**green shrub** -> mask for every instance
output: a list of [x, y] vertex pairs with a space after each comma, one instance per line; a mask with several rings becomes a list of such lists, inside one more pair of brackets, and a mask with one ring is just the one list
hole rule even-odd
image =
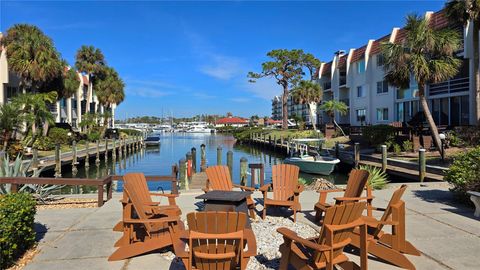
[[65, 129], [61, 128], [54, 127], [49, 129], [48, 136], [54, 144], [70, 144], [70, 140], [71, 140], [70, 136], [68, 136], [69, 131]]
[[379, 168], [377, 167], [366, 165], [360, 165], [360, 169], [368, 171], [370, 175], [369, 176], [368, 183], [371, 188], [377, 190], [382, 189], [387, 185], [388, 181], [388, 175]]
[[412, 152], [414, 150], [413, 145], [413, 143], [409, 140], [405, 140], [403, 143], [403, 150], [407, 152]]
[[393, 145], [393, 152], [396, 154], [400, 154], [402, 150], [401, 146], [399, 144], [395, 143]]
[[454, 131], [448, 131], [450, 132], [446, 132], [446, 143], [448, 146], [459, 147], [464, 145], [465, 144], [458, 134]]
[[383, 144], [385, 144], [390, 141], [394, 141], [395, 135], [395, 129], [393, 126], [387, 125], [376, 125], [372, 126], [366, 126], [362, 128], [362, 137], [369, 142], [369, 144], [373, 146], [377, 146]]
[[9, 156], [11, 159], [15, 159], [15, 158], [23, 153], [24, 146], [23, 145], [21, 142], [17, 142], [10, 144], [7, 150], [7, 152]]
[[142, 132], [137, 130], [131, 129], [121, 129], [120, 132], [126, 134], [128, 136], [141, 136], [142, 134]]
[[469, 146], [479, 146], [480, 144], [480, 130], [478, 127], [474, 126], [469, 126], [467, 127], [457, 127], [455, 128], [455, 132], [458, 136], [459, 139], [465, 144]]
[[450, 168], [446, 173], [444, 179], [453, 185], [452, 191], [462, 200], [467, 200], [468, 197], [466, 193], [469, 190], [480, 191], [480, 145], [479, 147], [457, 155], [454, 157], [454, 161]]
[[100, 139], [100, 132], [94, 131], [90, 132], [87, 136], [87, 139], [92, 142], [94, 142]]
[[55, 144], [50, 137], [38, 137], [34, 143], [33, 146], [34, 147], [41, 151], [47, 151], [52, 150], [55, 148]]
[[30, 248], [35, 241], [34, 220], [36, 210], [35, 205], [35, 201], [31, 195], [27, 193], [16, 193], [3, 196], [0, 196], [0, 269], [5, 269], [12, 265], [26, 250]]

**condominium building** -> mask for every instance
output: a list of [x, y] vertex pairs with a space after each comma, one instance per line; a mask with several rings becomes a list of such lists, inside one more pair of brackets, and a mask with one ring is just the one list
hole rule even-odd
[[[50, 109], [57, 123], [67, 123], [77, 130], [82, 119], [82, 115], [86, 113], [104, 113], [105, 109], [98, 101], [91, 83], [89, 81], [87, 76], [77, 72], [80, 82], [76, 93], [69, 97], [63, 98], [59, 100], [54, 104], [50, 104]], [[8, 62], [6, 50], [2, 48], [0, 55], [0, 104], [10, 102], [13, 97], [20, 94], [19, 83], [19, 79], [14, 72], [11, 72], [8, 67]], [[116, 106], [114, 104], [111, 111], [112, 117], [110, 118], [114, 120], [114, 113]], [[112, 120], [108, 124], [110, 128], [114, 126], [114, 121]], [[104, 121], [99, 121], [102, 126]], [[0, 32], [0, 40], [2, 36]]]
[[[380, 50], [380, 46], [382, 42], [402, 43], [406, 33], [402, 28], [393, 28], [391, 32], [384, 36], [374, 40], [370, 40], [364, 45], [358, 48], [347, 51], [339, 51], [335, 53], [332, 62], [322, 63], [318, 71], [317, 81], [322, 87], [324, 91], [323, 100], [336, 100], [344, 102], [349, 108], [347, 115], [336, 114], [335, 118], [338, 123], [356, 126], [368, 124], [378, 124], [394, 122], [407, 122], [421, 110], [416, 82], [412, 79], [408, 89], [398, 89], [388, 84], [384, 79], [385, 74], [383, 66], [384, 62]], [[476, 90], [474, 86], [473, 57], [472, 24], [468, 24], [466, 27], [458, 29], [463, 39], [463, 47], [457, 54], [463, 62], [459, 72], [455, 77], [447, 81], [426, 86], [426, 95], [435, 122], [439, 125], [453, 126], [464, 125], [475, 125], [477, 117], [475, 107]], [[449, 26], [443, 11], [437, 12], [428, 12], [424, 15], [436, 29]], [[316, 124], [321, 124], [329, 122], [329, 117], [318, 108]]]
[[[291, 95], [289, 95], [287, 101], [287, 108], [289, 119], [296, 115], [303, 119], [307, 125], [311, 125], [310, 116], [308, 110], [308, 104], [301, 104], [295, 101]], [[272, 120], [280, 120], [283, 118], [282, 103], [282, 95], [276, 96], [272, 99]]]

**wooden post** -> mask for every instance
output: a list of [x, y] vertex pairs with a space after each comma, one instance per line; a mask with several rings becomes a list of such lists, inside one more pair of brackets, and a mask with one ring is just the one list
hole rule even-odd
[[423, 183], [425, 178], [426, 172], [426, 164], [425, 153], [425, 149], [421, 148], [423, 149], [419, 149], [419, 179], [421, 183]]
[[125, 157], [127, 157], [128, 153], [127, 143], [126, 138], [123, 138], [123, 149], [124, 147], [123, 152]]
[[242, 157], [240, 160], [240, 185], [246, 185], [247, 181], [247, 177], [248, 161], [245, 157]]
[[360, 146], [358, 142], [357, 141], [354, 145], [354, 167], [357, 168], [358, 168], [360, 159]]
[[60, 178], [61, 176], [61, 153], [60, 144], [57, 143], [55, 146], [55, 178]]
[[112, 140], [112, 158], [115, 164], [116, 156], [116, 140], [114, 137]]
[[122, 158], [122, 153], [123, 155], [122, 150], [122, 140], [120, 137], [119, 141], [118, 152], [119, 160], [123, 159]]
[[96, 158], [95, 162], [98, 167], [100, 163], [100, 151], [99, 153], [100, 149], [99, 150], [100, 146], [100, 140], [97, 140], [96, 147]]
[[187, 190], [189, 189], [189, 185], [187, 177], [187, 172], [186, 163], [185, 159], [181, 158], [179, 162], [179, 179], [181, 184], [182, 182], [185, 186], [186, 191]]
[[188, 180], [190, 181], [192, 178], [192, 156], [191, 152], [187, 152], [186, 155], [186, 160], [187, 172]]
[[382, 159], [382, 171], [385, 172], [386, 172], [387, 168], [387, 149], [386, 145], [381, 145]]
[[[35, 147], [33, 147], [32, 150], [32, 167], [35, 169], [33, 170], [38, 169], [38, 149]], [[3, 158], [0, 158], [2, 160], [3, 162]], [[0, 165], [1, 167], [1, 163]]]
[[104, 157], [105, 155], [104, 159], [105, 157], [105, 164], [107, 164], [108, 158], [108, 140], [106, 137], [105, 142], [105, 152]]
[[86, 140], [85, 145], [85, 150], [86, 154], [85, 159], [85, 165], [83, 165], [87, 168], [89, 168], [90, 164], [89, 163], [89, 142], [90, 141]]
[[223, 147], [219, 146], [217, 148], [217, 165], [222, 165], [222, 148]]
[[227, 154], [227, 165], [229, 169], [231, 179], [233, 179], [233, 153], [232, 151], [228, 151]]
[[191, 148], [192, 160], [192, 174], [195, 174], [196, 173], [197, 163], [197, 159], [196, 148], [194, 147]]
[[274, 152], [276, 149], [277, 139], [276, 141], [276, 137], [274, 134], [273, 139], [273, 148]]
[[201, 147], [201, 162], [200, 166], [201, 172], [205, 172], [206, 166], [206, 153], [205, 146], [206, 148], [205, 144], [202, 144]]
[[76, 176], [77, 172], [78, 172], [77, 165], [78, 164], [77, 159], [77, 149], [76, 142], [77, 141], [73, 140], [72, 145], [72, 176]]

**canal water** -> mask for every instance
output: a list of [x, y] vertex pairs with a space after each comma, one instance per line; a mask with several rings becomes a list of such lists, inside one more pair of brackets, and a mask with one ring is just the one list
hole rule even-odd
[[[227, 151], [233, 151], [233, 181], [239, 184], [240, 174], [240, 158], [245, 157], [249, 163], [263, 163], [265, 167], [265, 183], [271, 182], [271, 169], [273, 165], [282, 163], [285, 157], [284, 155], [262, 148], [246, 145], [238, 144], [231, 135], [213, 134], [175, 133], [164, 133], [160, 135], [160, 146], [149, 146], [120, 160], [113, 163], [110, 155], [106, 165], [102, 157], [100, 165], [96, 166], [91, 160], [89, 169], [83, 168], [83, 161], [80, 165], [76, 177], [87, 178], [99, 178], [109, 174], [113, 174], [122, 175], [129, 172], [141, 172], [147, 175], [170, 175], [172, 164], [177, 164], [180, 159], [185, 157], [186, 153], [194, 146], [197, 150], [197, 168], [200, 169], [200, 145], [206, 144], [206, 152], [207, 166], [216, 165], [217, 146], [222, 146], [222, 164], [226, 164], [226, 157]], [[339, 167], [334, 173], [329, 176], [321, 176], [328, 179], [335, 184], [342, 184], [346, 182], [346, 171]], [[149, 190], [156, 190], [162, 189], [166, 190], [170, 189], [170, 183], [154, 182], [149, 182]], [[71, 170], [71, 166], [65, 166], [62, 170], [62, 177], [72, 177]], [[311, 175], [302, 173], [300, 176], [308, 182], [320, 176]], [[117, 191], [122, 191], [122, 183], [120, 180], [115, 187]], [[82, 190], [82, 192], [88, 192], [88, 189], [95, 189], [95, 187], [83, 187], [87, 190]], [[72, 192], [76, 191], [69, 188]]]

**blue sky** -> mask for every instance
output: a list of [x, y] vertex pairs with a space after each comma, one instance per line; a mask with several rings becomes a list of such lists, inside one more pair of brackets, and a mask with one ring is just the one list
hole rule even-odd
[[321, 1], [299, 2], [262, 2], [242, 1], [222, 2], [102, 1], [98, 2], [90, 1], [10, 1], [2, 0], [0, 6], [0, 31], [4, 32], [15, 23], [28, 23], [37, 25], [54, 40], [56, 47], [70, 64], [74, 64], [75, 51], [82, 45], [94, 45], [102, 50], [109, 65], [117, 69], [126, 84], [126, 101], [120, 105], [117, 111], [117, 118], [146, 115], [166, 115], [172, 112], [174, 116], [190, 116], [203, 113], [220, 114], [231, 112], [235, 115], [246, 116], [257, 114], [263, 116], [271, 114], [270, 98], [281, 93], [281, 88], [268, 78], [254, 84], [248, 83], [246, 76], [248, 71], [260, 71], [260, 66], [269, 50], [280, 48], [291, 49], [298, 48], [314, 54], [322, 61], [331, 61], [334, 52], [340, 49], [346, 50], [364, 45], [370, 39], [378, 38], [391, 32], [392, 27], [402, 27], [405, 15], [414, 12], [422, 14], [426, 11], [437, 11], [443, 7], [443, 1]]

